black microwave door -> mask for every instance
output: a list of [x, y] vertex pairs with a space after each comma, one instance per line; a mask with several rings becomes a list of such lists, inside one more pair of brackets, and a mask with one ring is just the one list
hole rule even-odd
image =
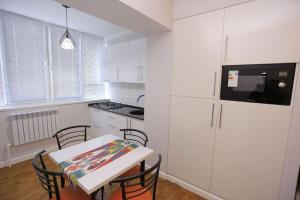
[[[257, 65], [235, 66], [223, 66], [222, 71], [221, 99], [224, 100], [242, 101], [251, 102], [271, 104], [288, 105], [290, 104], [293, 85], [294, 76], [295, 68], [295, 64], [271, 64]], [[282, 81], [285, 85], [284, 89], [279, 86]]]
[[[244, 101], [255, 102], [263, 102], [265, 97], [267, 77], [265, 71], [245, 69], [244, 70], [232, 69], [229, 70], [223, 69], [223, 75], [227, 75], [222, 78], [222, 88], [221, 99], [228, 100]], [[229, 73], [237, 73], [236, 80], [231, 81]]]

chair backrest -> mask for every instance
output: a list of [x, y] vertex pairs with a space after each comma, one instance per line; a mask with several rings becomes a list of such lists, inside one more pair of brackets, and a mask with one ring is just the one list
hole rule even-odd
[[143, 132], [139, 130], [135, 129], [121, 129], [119, 130], [124, 132], [124, 139], [134, 141], [146, 147], [148, 140], [148, 136]]
[[59, 186], [58, 183], [59, 177], [61, 182], [60, 183], [62, 188], [64, 187], [65, 181], [63, 176], [63, 172], [55, 172], [47, 170], [46, 166], [43, 160], [42, 155], [45, 151], [45, 150], [42, 151], [36, 154], [32, 161], [32, 164], [38, 178], [40, 182], [42, 187], [48, 192], [49, 198], [50, 199], [52, 198], [53, 194], [55, 194], [56, 200], [60, 200]]
[[80, 125], [76, 126], [73, 126], [62, 129], [57, 132], [52, 136], [56, 138], [59, 150], [60, 149], [62, 149], [62, 147], [68, 144], [81, 141], [87, 141], [87, 128], [91, 128], [90, 127], [89, 125]]
[[122, 193], [122, 200], [125, 200], [132, 199], [152, 190], [152, 200], [155, 200], [156, 196], [156, 189], [158, 178], [160, 168], [161, 160], [161, 155], [159, 155], [159, 158], [156, 164], [149, 169], [137, 175], [136, 175], [129, 177], [120, 178], [113, 181], [111, 182], [115, 183], [119, 183], [121, 187]]

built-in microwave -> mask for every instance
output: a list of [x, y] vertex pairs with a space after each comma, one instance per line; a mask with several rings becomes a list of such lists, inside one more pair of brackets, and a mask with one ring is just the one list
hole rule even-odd
[[295, 63], [282, 63], [278, 64], [262, 64], [240, 65], [228, 65], [222, 66], [222, 72], [221, 91], [220, 98], [223, 100], [241, 101], [250, 102], [270, 104], [285, 105], [290, 105], [292, 95], [294, 78], [296, 65]]

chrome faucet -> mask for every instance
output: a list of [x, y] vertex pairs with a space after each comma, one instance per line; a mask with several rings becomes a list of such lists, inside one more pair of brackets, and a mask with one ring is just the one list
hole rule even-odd
[[140, 95], [137, 99], [137, 104], [138, 104], [141, 98], [146, 96], [144, 95]]

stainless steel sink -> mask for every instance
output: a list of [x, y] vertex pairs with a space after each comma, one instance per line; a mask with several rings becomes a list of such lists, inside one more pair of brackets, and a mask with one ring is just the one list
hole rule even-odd
[[144, 115], [144, 111], [142, 110], [132, 110], [134, 111], [130, 111], [129, 114], [134, 115]]

